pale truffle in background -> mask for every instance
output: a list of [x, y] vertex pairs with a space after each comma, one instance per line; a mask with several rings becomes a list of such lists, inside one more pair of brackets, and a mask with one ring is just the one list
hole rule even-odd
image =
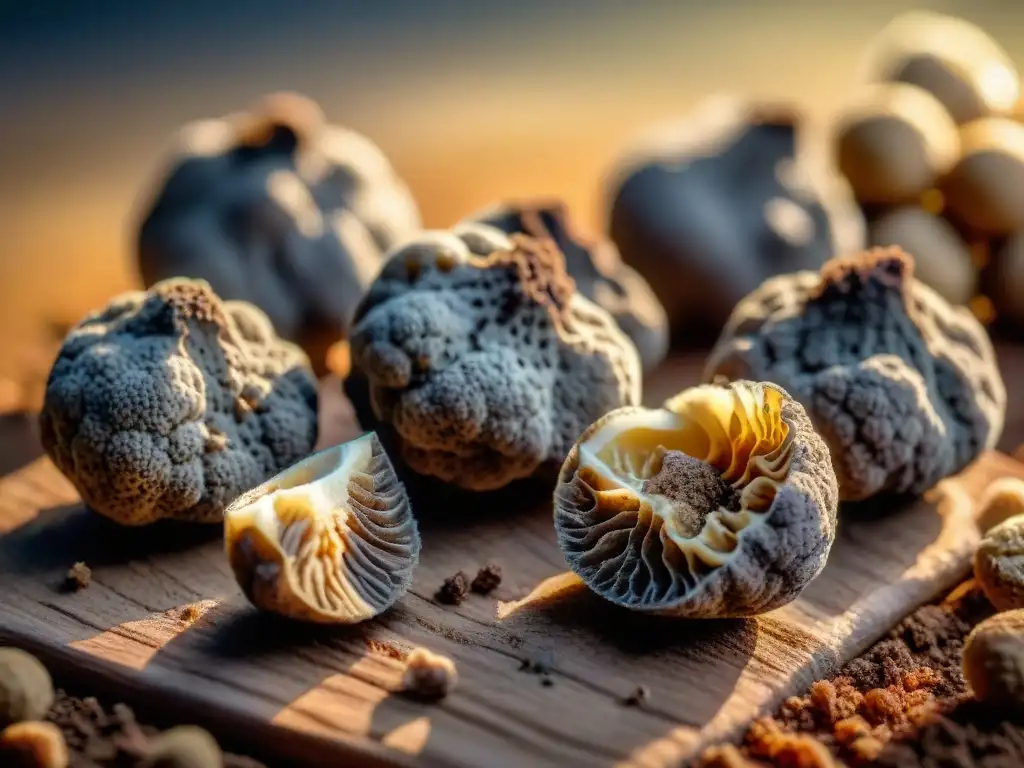
[[974, 569], [975, 577], [989, 601], [999, 610], [1024, 609], [1024, 513], [1003, 521], [989, 530], [984, 537], [974, 555]]
[[23, 721], [42, 719], [53, 703], [54, 695], [52, 680], [45, 666], [32, 655], [18, 648], [6, 647], [0, 649], [0, 728]]

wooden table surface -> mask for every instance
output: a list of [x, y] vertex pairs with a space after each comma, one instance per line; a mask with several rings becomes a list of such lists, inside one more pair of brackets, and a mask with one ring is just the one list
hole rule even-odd
[[[692, 622], [638, 616], [600, 601], [568, 574], [555, 542], [548, 503], [501, 514], [483, 507], [457, 517], [420, 507], [425, 550], [412, 590], [397, 606], [375, 621], [351, 628], [311, 628], [259, 615], [242, 599], [226, 563], [217, 530], [121, 529], [88, 512], [37, 446], [33, 417], [9, 415], [0, 422], [0, 441], [5, 447], [0, 473], [0, 640], [29, 647], [58, 668], [70, 668], [127, 698], [160, 704], [178, 716], [242, 738], [262, 754], [308, 759], [315, 765], [516, 766], [664, 766], [685, 764], [705, 743], [734, 734], [753, 718], [860, 652], [912, 609], [962, 578], [978, 537], [972, 524], [973, 498], [995, 475], [1024, 475], [1024, 466], [999, 453], [988, 454], [960, 477], [946, 481], [928, 499], [886, 515], [846, 514], [825, 573], [793, 604], [757, 619]], [[460, 686], [439, 704], [420, 704], [394, 693], [401, 675], [400, 655], [417, 644], [448, 655], [458, 663]], [[506, 580], [491, 597], [471, 596], [457, 608], [437, 604], [431, 597], [444, 578], [461, 568], [471, 574], [488, 559], [502, 564]], [[324, 384], [324, 443], [337, 442], [358, 432], [335, 379]], [[687, 356], [670, 362], [649, 384], [649, 403], [696, 380], [700, 360]], [[81, 593], [65, 593], [58, 588], [65, 569], [79, 559], [93, 567], [93, 584]], [[520, 668], [522, 659], [551, 654], [551, 684]], [[650, 688], [650, 700], [642, 707], [625, 707], [620, 701], [640, 684]], [[195, 604], [203, 615], [192, 624], [182, 619], [183, 609]]]

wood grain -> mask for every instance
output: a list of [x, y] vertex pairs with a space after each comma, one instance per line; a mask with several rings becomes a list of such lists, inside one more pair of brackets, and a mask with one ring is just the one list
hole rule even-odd
[[[102, 682], [130, 700], [158, 701], [211, 728], [245, 734], [246, 741], [272, 753], [326, 765], [511, 766], [665, 766], [685, 764], [705, 743], [733, 735], [754, 717], [859, 653], [913, 608], [954, 584], [966, 571], [976, 540], [973, 499], [997, 475], [1024, 476], [1024, 465], [995, 452], [987, 454], [959, 477], [944, 481], [929, 497], [895, 510], [851, 508], [845, 511], [837, 541], [825, 573], [793, 604], [755, 620], [690, 622], [633, 615], [602, 602], [565, 572], [545, 502], [503, 512], [489, 503], [456, 509], [421, 503], [425, 552], [413, 589], [395, 608], [373, 623], [342, 629], [308, 628], [256, 614], [240, 595], [222, 553], [217, 531], [160, 526], [144, 530], [121, 530], [83, 509], [72, 489], [40, 452], [28, 417], [0, 421], [0, 444], [4, 444], [0, 508], [0, 641], [27, 646], [55, 665]], [[403, 653], [416, 644], [447, 654], [457, 662], [461, 682], [453, 694], [436, 705], [421, 704], [396, 695]], [[504, 566], [505, 581], [491, 597], [473, 596], [457, 608], [438, 605], [431, 597], [444, 578], [461, 568], [471, 574], [488, 559]], [[324, 443], [346, 439], [357, 432], [335, 380], [325, 385]], [[694, 381], [700, 365], [691, 357], [671, 361], [648, 388], [652, 402]], [[64, 593], [59, 588], [65, 569], [79, 559], [93, 567], [93, 585], [81, 593]], [[521, 659], [552, 653], [551, 686], [521, 667]], [[638, 685], [648, 686], [652, 697], [643, 707], [626, 707], [620, 701]], [[182, 610], [194, 604], [202, 616], [185, 622]]]

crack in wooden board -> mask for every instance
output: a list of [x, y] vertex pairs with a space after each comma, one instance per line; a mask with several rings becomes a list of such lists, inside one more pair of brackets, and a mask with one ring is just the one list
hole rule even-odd
[[[223, 556], [216, 530], [121, 530], [81, 508], [71, 487], [33, 445], [25, 445], [23, 462], [0, 481], [0, 640], [27, 646], [50, 662], [101, 682], [128, 698], [158, 699], [202, 724], [248, 734], [269, 753], [319, 760], [319, 764], [441, 766], [665, 766], [685, 764], [704, 744], [737, 734], [750, 720], [861, 652], [908, 612], [957, 582], [966, 572], [978, 535], [973, 524], [973, 500], [995, 476], [1024, 476], [1024, 465], [998, 453], [988, 453], [960, 476], [946, 481], [930, 497], [876, 519], [843, 519], [828, 567], [795, 603], [755, 620], [690, 622], [634, 615], [599, 600], [563, 571], [547, 504], [502, 517], [487, 515], [424, 524], [424, 553], [413, 589], [395, 608], [373, 622], [346, 629], [309, 628], [258, 615], [241, 598]], [[397, 695], [403, 654], [418, 644], [451, 656], [459, 667], [460, 685], [447, 700], [428, 706]], [[431, 597], [444, 578], [461, 568], [471, 574], [488, 559], [503, 564], [506, 580], [491, 597], [472, 595], [457, 608], [437, 605]], [[334, 385], [326, 390], [324, 442], [336, 442], [356, 432]], [[80, 593], [63, 593], [58, 588], [67, 566], [83, 559], [94, 569], [94, 584]], [[546, 650], [553, 651], [552, 686], [520, 668], [521, 658]], [[691, 384], [698, 368], [686, 359], [672, 363], [650, 391], [665, 394], [666, 380]], [[619, 701], [641, 683], [652, 691], [644, 707], [624, 707]], [[205, 600], [195, 623], [180, 620], [182, 607]]]

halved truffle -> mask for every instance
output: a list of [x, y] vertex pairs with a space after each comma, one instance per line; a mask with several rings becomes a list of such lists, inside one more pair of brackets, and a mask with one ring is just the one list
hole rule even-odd
[[318, 371], [324, 368], [324, 354], [331, 343], [344, 336], [357, 303], [379, 269], [384, 252], [420, 226], [419, 210], [406, 186], [376, 144], [356, 132], [328, 124], [318, 105], [298, 94], [280, 93], [265, 97], [249, 111], [192, 123], [182, 128], [177, 146], [138, 233], [138, 258], [142, 278], [147, 286], [172, 276], [205, 278], [223, 298], [250, 301], [267, 313], [279, 334], [304, 346]]
[[493, 206], [475, 214], [467, 219], [497, 228], [509, 235], [521, 233], [537, 238], [551, 238], [564, 255], [568, 273], [574, 280], [578, 291], [608, 312], [637, 347], [644, 369], [650, 370], [663, 360], [668, 349], [668, 331], [666, 314], [656, 295], [641, 275], [622, 261], [617, 248], [610, 240], [582, 235], [573, 225], [566, 204], [559, 199], [540, 199], [515, 201]]
[[597, 595], [634, 610], [692, 617], [732, 617], [756, 615], [790, 602], [822, 570], [836, 533], [837, 481], [825, 443], [814, 430], [802, 406], [777, 385], [740, 381], [723, 385], [704, 385], [685, 391], [665, 403], [664, 409], [621, 408], [598, 420], [582, 434], [563, 464], [554, 498], [554, 519], [560, 547], [571, 567]]
[[610, 233], [624, 260], [647, 279], [667, 312], [675, 343], [693, 339], [702, 332], [718, 333], [735, 303], [772, 275], [819, 266], [832, 255], [863, 247], [864, 222], [845, 181], [828, 164], [823, 145], [819, 153], [802, 116], [790, 107], [756, 103], [740, 99], [716, 98], [704, 102], [692, 116], [656, 128], [621, 159], [609, 185]]
[[855, 256], [833, 259], [818, 272], [804, 271], [770, 279], [738, 305], [706, 364], [705, 378], [758, 379], [776, 382], [801, 402], [828, 443], [844, 500], [864, 499], [879, 493], [920, 493], [964, 467], [998, 440], [1005, 416], [1006, 392], [989, 338], [967, 309], [951, 306], [934, 291], [913, 277], [913, 258], [897, 247], [871, 249]]
[[392, 605], [409, 587], [420, 552], [420, 538], [406, 492], [375, 434], [369, 433], [353, 441], [320, 451], [235, 500], [225, 512], [225, 546], [232, 568], [245, 595], [257, 607], [293, 618], [322, 623], [354, 623], [376, 616]]
[[619, 406], [640, 402], [641, 367], [636, 349], [608, 313], [578, 293], [554, 242], [516, 235], [509, 238], [493, 227], [463, 224], [451, 232], [424, 233], [394, 252], [360, 306], [350, 343], [357, 376], [366, 376], [374, 416], [392, 429], [398, 439], [402, 458], [413, 470], [469, 490], [492, 490], [550, 468], [553, 474], [581, 430], [599, 416]]

